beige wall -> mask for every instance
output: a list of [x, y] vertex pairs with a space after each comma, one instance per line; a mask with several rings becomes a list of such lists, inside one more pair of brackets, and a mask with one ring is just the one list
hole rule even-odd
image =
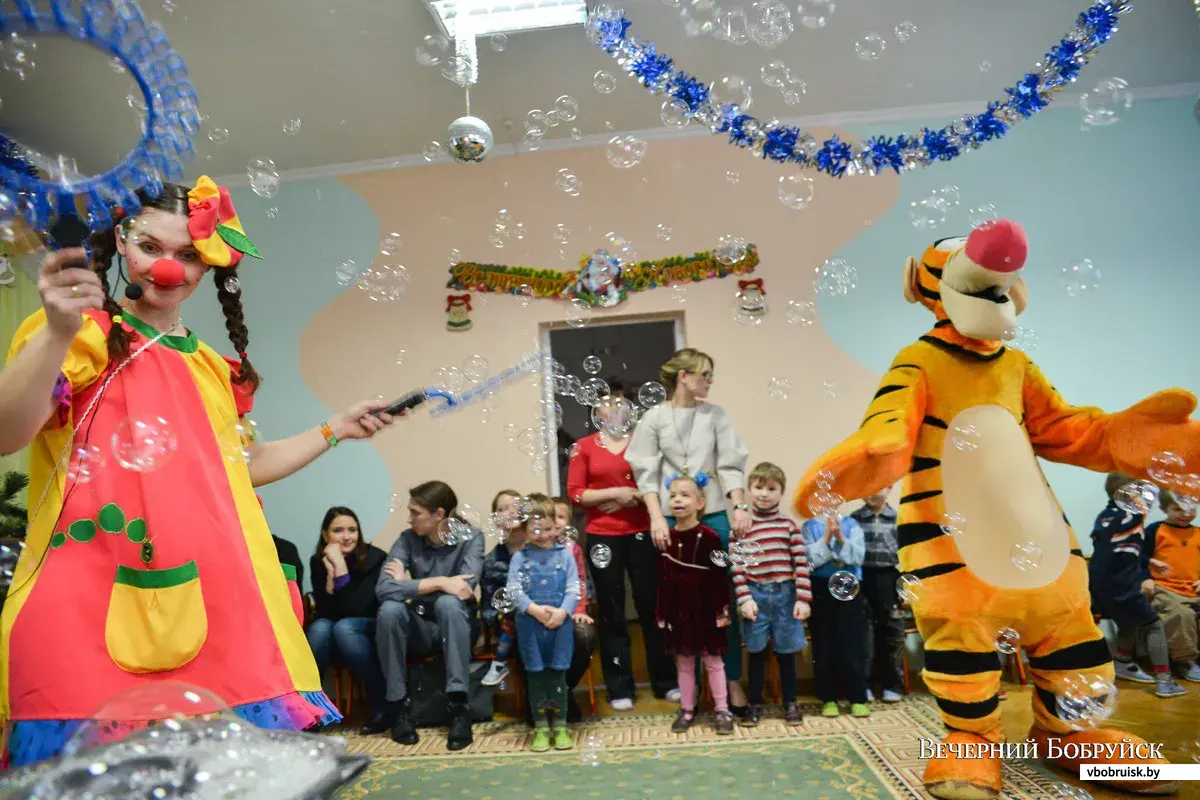
[[[786, 324], [787, 301], [813, 299], [813, 270], [897, 202], [900, 184], [895, 176], [840, 181], [818, 176], [814, 202], [801, 212], [775, 201], [775, 182], [790, 169], [759, 161], [715, 137], [650, 142], [646, 162], [632, 170], [615, 169], [607, 163], [603, 148], [525, 154], [474, 165], [449, 164], [352, 176], [344, 180], [374, 208], [383, 234], [394, 229], [405, 235], [401, 259], [413, 277], [406, 296], [396, 303], [376, 303], [359, 291], [342, 292], [309, 321], [300, 348], [304, 379], [323, 402], [335, 409], [376, 393], [391, 398], [428, 383], [434, 370], [479, 354], [498, 371], [529, 351], [541, 324], [563, 320], [566, 307], [560, 300], [534, 300], [526, 307], [509, 295], [474, 296], [473, 330], [453, 333], [446, 329], [445, 302], [450, 250], [460, 250], [462, 260], [569, 270], [580, 256], [601, 246], [609, 230], [630, 239], [642, 259], [712, 250], [720, 234], [731, 233], [758, 245], [770, 312], [760, 326], [747, 329], [731, 317], [736, 277], [691, 285], [681, 307], [667, 288], [634, 295], [616, 310], [596, 312], [605, 317], [684, 311], [687, 343], [712, 354], [718, 369], [711, 400], [729, 409], [753, 459], [779, 462], [793, 481], [812, 458], [856, 426], [879, 377], [846, 356], [817, 325], [805, 329]], [[511, 485], [526, 491], [546, 491], [549, 473], [538, 475], [502, 431], [508, 421], [522, 428], [535, 424], [539, 390], [530, 380], [502, 389], [489, 422], [476, 407], [436, 420], [424, 415], [405, 422], [405, 435], [374, 440], [391, 469], [401, 506], [383, 531], [368, 531], [385, 548], [404, 526], [403, 504], [407, 487], [434, 477], [451, 483], [463, 501], [482, 510], [497, 489]], [[503, 207], [525, 227], [525, 237], [498, 250], [487, 241], [497, 211]], [[570, 197], [554, 188], [557, 170], [567, 166], [583, 181], [581, 196]], [[772, 375], [791, 379], [791, 396], [786, 405], [768, 397], [766, 387]], [[557, 222], [574, 231], [564, 259], [553, 237]], [[895, 271], [898, 307], [904, 253], [897, 253], [894, 264], [870, 266]], [[655, 237], [660, 221], [674, 229], [669, 243]], [[836, 382], [837, 397], [825, 397], [823, 381]], [[738, 183], [729, 182], [726, 171], [738, 172]]]

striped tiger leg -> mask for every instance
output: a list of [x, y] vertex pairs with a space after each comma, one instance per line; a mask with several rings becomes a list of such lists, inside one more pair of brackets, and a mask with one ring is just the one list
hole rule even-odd
[[1060, 718], [1057, 699], [1064, 682], [1077, 675], [1101, 678], [1111, 683], [1114, 678], [1114, 670], [1108, 645], [1094, 621], [1089, 605], [1085, 603], [1072, 612], [1045, 618], [1029, 617], [1022, 627], [1022, 645], [1027, 653], [1034, 687], [1033, 706], [1035, 726], [1051, 733], [1068, 734], [1074, 730]]
[[982, 623], [973, 619], [917, 619], [918, 626], [925, 643], [923, 677], [941, 712], [944, 723], [948, 728], [973, 733], [993, 742], [1004, 742], [1004, 734], [1000, 724], [999, 696], [1001, 665], [994, 644], [994, 633], [987, 631]]

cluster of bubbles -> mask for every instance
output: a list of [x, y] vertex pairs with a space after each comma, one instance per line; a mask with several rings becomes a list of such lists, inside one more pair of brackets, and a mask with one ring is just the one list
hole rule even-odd
[[373, 263], [363, 268], [350, 259], [343, 261], [335, 270], [335, 279], [338, 285], [345, 287], [355, 285], [371, 299], [375, 301], [395, 301], [405, 294], [410, 282], [410, 276], [406, 267], [396, 262], [396, 257], [402, 245], [401, 234], [393, 232], [384, 236], [379, 243], [378, 256]]
[[25, 80], [35, 67], [36, 63], [37, 41], [24, 37], [15, 32], [11, 32], [8, 36], [0, 41], [0, 65], [5, 71], [13, 73], [19, 80]]
[[[178, 449], [178, 437], [172, 425], [164, 418], [154, 415], [128, 417], [118, 423], [108, 442], [109, 448], [108, 452], [120, 467], [134, 472], [145, 473], [156, 471], [171, 461]], [[68, 478], [75, 483], [88, 483], [109, 464], [105, 451], [98, 445], [86, 442], [74, 446], [68, 465]]]
[[533, 109], [527, 112], [524, 124], [524, 142], [526, 149], [536, 150], [541, 140], [549, 130], [563, 123], [570, 123], [575, 121], [579, 115], [580, 105], [577, 99], [569, 95], [563, 95], [558, 97], [550, 110]]
[[786, 104], [791, 105], [798, 105], [808, 90], [805, 81], [793, 76], [790, 68], [785, 62], [775, 60], [767, 63], [760, 68], [760, 76], [762, 81], [766, 86], [779, 89]]
[[[79, 725], [65, 745], [62, 759], [8, 774], [5, 788], [15, 796], [79, 798], [84, 797], [311, 797], [323, 786], [327, 792], [355, 777], [368, 762], [368, 758], [347, 756], [345, 739], [298, 732], [262, 729], [239, 718], [215, 693], [178, 681], [144, 682], [110, 700], [93, 717]], [[158, 722], [129, 724], [123, 721], [149, 717]]]

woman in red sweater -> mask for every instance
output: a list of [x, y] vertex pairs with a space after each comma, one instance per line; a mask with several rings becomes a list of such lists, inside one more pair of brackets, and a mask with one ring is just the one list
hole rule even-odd
[[[603, 670], [610, 705], [617, 711], [632, 710], [635, 692], [631, 653], [631, 641], [625, 615], [626, 575], [628, 571], [636, 613], [640, 621], [654, 696], [678, 702], [677, 681], [673, 662], [665, 653], [662, 637], [655, 620], [657, 596], [657, 553], [649, 532], [649, 518], [631, 469], [624, 454], [629, 441], [628, 435], [619, 438], [604, 430], [578, 441], [571, 457], [568, 472], [568, 495], [571, 501], [587, 510], [586, 546], [595, 592]], [[625, 396], [619, 381], [608, 380], [613, 399]], [[618, 406], [601, 405], [601, 414], [612, 413]]]

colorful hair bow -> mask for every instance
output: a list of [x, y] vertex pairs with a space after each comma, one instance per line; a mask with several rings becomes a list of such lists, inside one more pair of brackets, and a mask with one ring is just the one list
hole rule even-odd
[[188, 229], [194, 244], [205, 264], [217, 267], [236, 267], [244, 254], [261, 260], [261, 254], [246, 235], [226, 188], [217, 186], [208, 176], [201, 176], [188, 195], [189, 205]]
[[681, 478], [691, 480], [698, 488], [703, 489], [708, 485], [710, 478], [706, 472], [699, 471], [694, 475], [689, 475], [678, 473], [673, 474], [666, 479], [665, 484], [665, 488], [669, 489], [674, 481]]
[[742, 281], [738, 281], [739, 290], [743, 292], [750, 290], [756, 290], [760, 293], [765, 295], [765, 291], [763, 279], [759, 278]]

